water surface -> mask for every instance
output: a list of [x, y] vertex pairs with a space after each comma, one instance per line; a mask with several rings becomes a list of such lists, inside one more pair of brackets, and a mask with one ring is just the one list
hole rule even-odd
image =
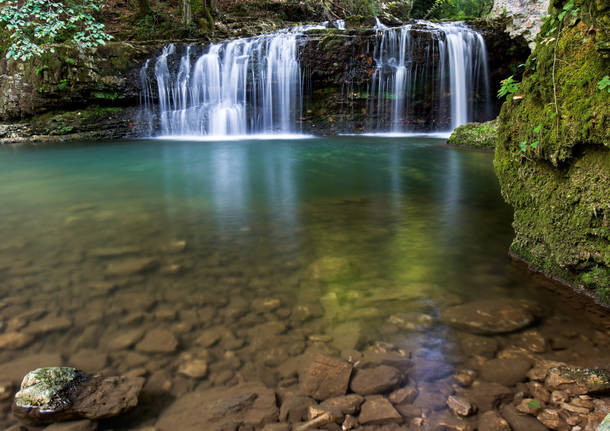
[[[460, 335], [437, 321], [440, 312], [449, 305], [486, 298], [516, 298], [537, 301], [544, 307], [544, 317], [536, 329], [548, 340], [568, 334], [570, 348], [550, 350], [542, 356], [587, 365], [601, 365], [610, 353], [606, 332], [574, 305], [549, 291], [546, 284], [509, 260], [506, 254], [512, 237], [511, 208], [502, 202], [489, 153], [448, 148], [441, 139], [421, 137], [399, 138], [349, 136], [298, 140], [204, 142], [153, 140], [106, 143], [0, 147], [0, 327], [4, 333], [19, 331], [35, 335], [33, 340], [20, 347], [0, 350], [0, 369], [38, 354], [60, 354], [63, 362], [109, 374], [129, 373], [148, 377], [143, 404], [135, 413], [101, 428], [123, 429], [153, 424], [167, 401], [193, 390], [261, 379], [267, 384], [287, 387], [297, 382], [277, 371], [281, 364], [311, 348], [336, 354], [386, 341], [422, 360], [444, 361], [457, 368], [471, 365], [472, 355], [461, 348]], [[152, 353], [135, 346], [146, 332], [156, 328], [167, 329], [179, 343], [173, 351]], [[209, 371], [204, 379], [192, 379], [177, 372], [182, 363], [198, 356], [208, 361]], [[494, 337], [500, 349], [520, 345], [519, 334]], [[203, 349], [199, 336], [213, 332], [220, 340]], [[141, 334], [125, 346], [115, 341], [129, 331]], [[12, 423], [7, 401], [2, 401], [4, 424]], [[400, 326], [405, 319], [416, 323]]]

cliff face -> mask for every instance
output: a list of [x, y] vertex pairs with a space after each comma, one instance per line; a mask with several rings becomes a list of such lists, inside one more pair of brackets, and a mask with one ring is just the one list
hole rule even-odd
[[505, 199], [515, 208], [514, 227], [516, 236], [511, 246], [511, 252], [529, 263], [533, 268], [576, 285], [594, 289], [601, 300], [610, 303], [610, 94], [602, 83], [610, 68], [609, 17], [610, 8], [606, 2], [591, 0], [557, 1], [551, 5], [551, 18], [543, 25], [535, 51], [530, 56], [523, 80], [514, 98], [504, 103], [499, 120], [499, 142], [495, 158], [495, 166]]
[[508, 19], [507, 26], [507, 30], [513, 37], [522, 36], [529, 42], [532, 49], [536, 46], [534, 42], [543, 22], [543, 17], [547, 15], [550, 0], [494, 0], [492, 12], [492, 17], [504, 17]]

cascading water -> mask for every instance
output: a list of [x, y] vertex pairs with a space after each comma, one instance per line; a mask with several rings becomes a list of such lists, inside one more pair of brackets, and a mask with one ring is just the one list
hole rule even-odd
[[[297, 55], [297, 42], [304, 31], [324, 26], [308, 26], [247, 39], [241, 39], [212, 45], [203, 53], [193, 46], [188, 46], [180, 52], [174, 44], [167, 45], [153, 64], [147, 62], [140, 74], [145, 109], [150, 110], [149, 118], [158, 118], [160, 133], [164, 135], [197, 135], [224, 136], [252, 134], [296, 133], [296, 120], [301, 110], [301, 71]], [[158, 106], [154, 114], [152, 108], [154, 99], [158, 99]], [[151, 74], [156, 82], [156, 95], [151, 82]]]
[[[389, 28], [380, 23], [375, 27], [378, 36], [374, 54], [376, 69], [372, 78], [370, 111], [375, 113], [375, 123], [370, 126], [378, 131], [405, 132], [418, 129], [418, 122], [424, 122], [428, 130], [453, 130], [458, 126], [474, 119], [475, 110], [489, 111], [489, 84], [485, 43], [481, 35], [459, 23], [436, 24], [423, 22], [418, 23], [397, 28]], [[489, 114], [483, 111], [483, 117]]]
[[[213, 44], [204, 49], [196, 45], [167, 45], [158, 57], [147, 61], [140, 72], [143, 111], [147, 114], [151, 132], [167, 136], [234, 136], [252, 134], [295, 134], [303, 103], [303, 76], [298, 56], [299, 41], [308, 29], [332, 27], [342, 30], [346, 29], [343, 20], [314, 26], [305, 26], [256, 37]], [[485, 43], [481, 35], [459, 23], [436, 24], [420, 22], [390, 29], [377, 19], [374, 51], [369, 54], [375, 65], [366, 93], [368, 97], [369, 130], [380, 132], [448, 131], [469, 121], [487, 119], [490, 99]]]

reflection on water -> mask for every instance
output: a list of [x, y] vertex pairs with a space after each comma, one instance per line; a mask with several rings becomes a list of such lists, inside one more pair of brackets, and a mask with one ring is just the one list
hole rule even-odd
[[[563, 300], [553, 296], [521, 268], [509, 263], [506, 252], [511, 239], [511, 210], [501, 201], [490, 154], [445, 148], [441, 139], [418, 138], [345, 137], [331, 139], [211, 142], [150, 141], [88, 145], [0, 148], [0, 327], [4, 334], [22, 332], [33, 335], [31, 342], [15, 343], [0, 348], [0, 380], [13, 379], [10, 366], [31, 356], [60, 355], [63, 362], [108, 373], [138, 373], [149, 378], [145, 391], [177, 397], [194, 390], [260, 379], [264, 369], [273, 375], [272, 383], [286, 388], [296, 382], [278, 372], [278, 366], [307, 351], [322, 350], [335, 355], [386, 341], [421, 361], [440, 361], [456, 369], [473, 365], [472, 353], [464, 350], [464, 335], [449, 329], [437, 319], [446, 306], [484, 298], [513, 298], [539, 301], [544, 307], [544, 318], [537, 329], [548, 340], [576, 329], [580, 337], [569, 340], [573, 348], [546, 351], [545, 357], [595, 366], [608, 355], [607, 335]], [[140, 345], [143, 335], [154, 328], [165, 328], [179, 341], [178, 347], [167, 352], [147, 350]], [[210, 367], [204, 379], [194, 379], [176, 372], [187, 358], [202, 357]], [[158, 411], [141, 410], [112, 427], [154, 425]], [[519, 334], [493, 337], [499, 349], [520, 345]], [[204, 331], [216, 332], [218, 340], [203, 349], [200, 338]], [[5, 400], [2, 421], [12, 423]]]

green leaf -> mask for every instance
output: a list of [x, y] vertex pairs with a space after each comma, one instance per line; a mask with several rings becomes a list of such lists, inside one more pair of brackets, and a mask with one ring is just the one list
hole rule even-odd
[[538, 147], [539, 145], [539, 141], [534, 141], [531, 145], [532, 148], [534, 149]]
[[[605, 88], [610, 87], [610, 80], [610, 76], [606, 75], [598, 82], [598, 88], [603, 91]], [[608, 92], [610, 92], [610, 88], [609, 88]]]
[[539, 124], [539, 125], [534, 128], [533, 131], [533, 132], [537, 134], [538, 132], [539, 134], [542, 129], [542, 125]]
[[522, 141], [521, 143], [520, 141], [519, 147], [520, 145], [520, 149], [523, 153], [524, 152], [527, 150], [527, 141]]
[[540, 402], [534, 399], [528, 403], [528, 407], [535, 409], [540, 409], [541, 407], [541, 406]]

